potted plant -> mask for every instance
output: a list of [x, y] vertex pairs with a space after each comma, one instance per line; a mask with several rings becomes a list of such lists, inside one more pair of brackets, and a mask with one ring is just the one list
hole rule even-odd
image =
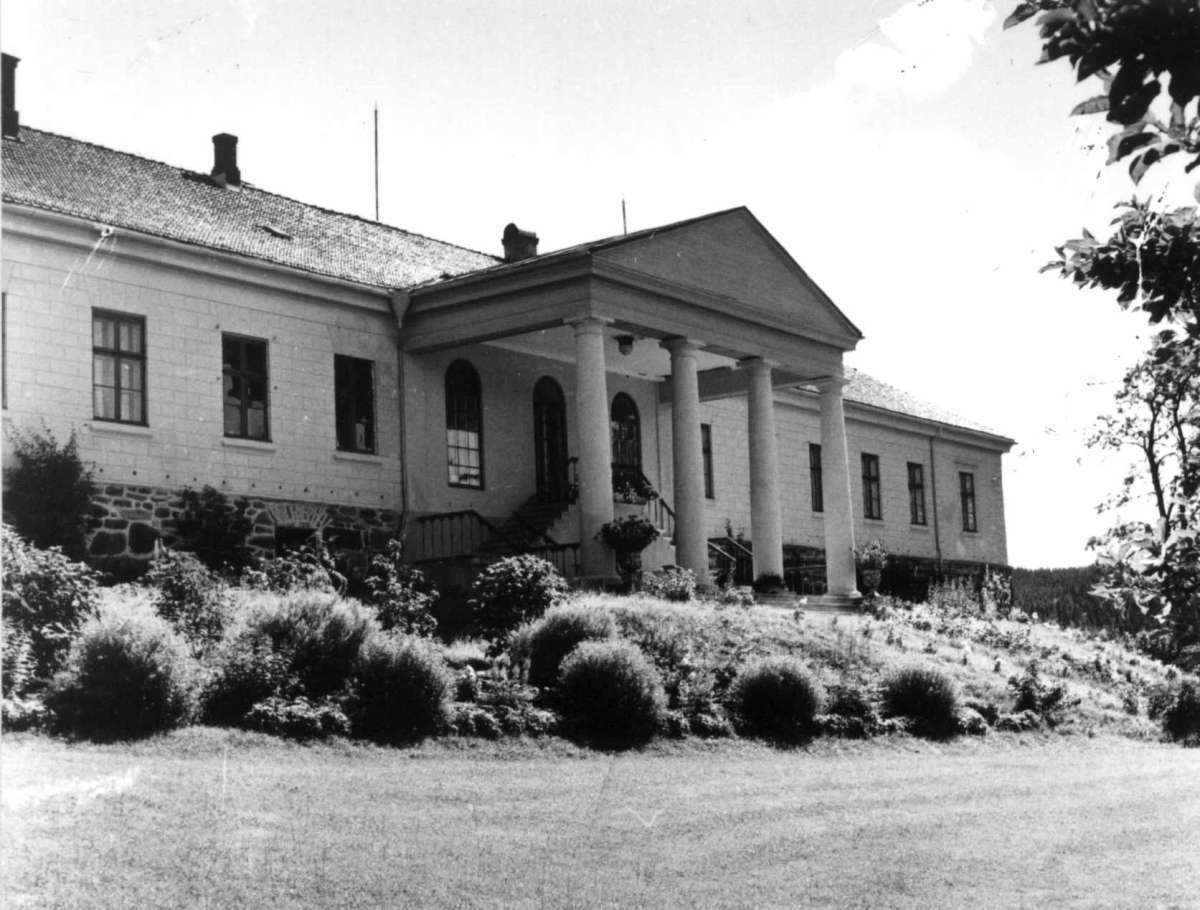
[[641, 570], [641, 552], [651, 543], [660, 536], [660, 531], [650, 520], [641, 515], [631, 514], [607, 523], [601, 526], [597, 537], [615, 552], [618, 572], [626, 582], [631, 584]]
[[886, 549], [878, 539], [873, 539], [860, 548], [856, 548], [854, 552], [855, 560], [861, 576], [864, 595], [871, 596], [877, 591], [882, 579], [882, 571], [888, 559], [888, 554]]
[[629, 504], [642, 504], [659, 498], [659, 492], [642, 476], [626, 474], [620, 477], [614, 477], [614, 501]]

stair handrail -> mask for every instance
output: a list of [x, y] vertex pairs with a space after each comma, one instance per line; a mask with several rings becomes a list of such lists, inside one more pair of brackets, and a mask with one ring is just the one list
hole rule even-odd
[[735, 538], [727, 535], [716, 539], [718, 539], [732, 546], [732, 548], [740, 551], [745, 556], [749, 558], [753, 558], [753, 551]]

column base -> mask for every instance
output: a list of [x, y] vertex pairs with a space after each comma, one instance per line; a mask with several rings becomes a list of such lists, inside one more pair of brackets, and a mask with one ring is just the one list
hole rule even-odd
[[857, 590], [849, 594], [834, 594], [816, 595], [808, 597], [807, 604], [818, 608], [828, 608], [850, 610], [861, 610], [864, 600], [863, 596]]

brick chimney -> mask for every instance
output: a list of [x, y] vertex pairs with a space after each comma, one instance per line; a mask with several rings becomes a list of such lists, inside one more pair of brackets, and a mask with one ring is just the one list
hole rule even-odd
[[214, 165], [210, 175], [219, 185], [239, 186], [241, 182], [241, 177], [237, 162], [237, 136], [225, 133], [212, 136], [214, 151]]
[[0, 58], [2, 62], [2, 85], [0, 89], [2, 96], [2, 136], [15, 138], [19, 137], [20, 131], [19, 113], [15, 107], [15, 71], [20, 59], [5, 53]]
[[514, 223], [509, 223], [504, 230], [502, 241], [504, 249], [504, 260], [508, 263], [516, 262], [537, 256], [538, 237], [534, 232], [520, 230]]

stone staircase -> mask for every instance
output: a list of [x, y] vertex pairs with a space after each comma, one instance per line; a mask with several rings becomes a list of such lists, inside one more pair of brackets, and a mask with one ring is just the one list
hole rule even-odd
[[541, 546], [556, 539], [549, 536], [549, 531], [568, 511], [568, 502], [546, 502], [535, 496], [528, 500], [497, 528], [499, 533], [479, 547], [479, 554], [487, 556], [509, 555], [516, 549]]

